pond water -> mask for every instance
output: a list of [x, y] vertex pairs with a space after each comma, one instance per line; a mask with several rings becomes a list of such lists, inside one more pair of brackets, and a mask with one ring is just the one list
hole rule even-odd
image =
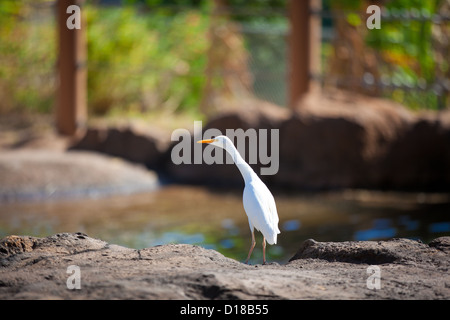
[[[246, 258], [251, 241], [251, 236], [243, 206], [241, 190], [225, 190], [194, 186], [168, 185], [154, 192], [94, 199], [34, 203], [4, 204], [0, 207], [0, 237], [13, 234], [19, 235], [46, 236], [61, 232], [82, 232], [105, 241], [137, 249], [168, 243], [187, 243], [215, 249], [226, 256], [242, 261]], [[377, 192], [362, 190], [345, 190], [347, 191], [306, 194], [274, 194], [280, 218], [278, 244], [267, 248], [267, 261], [287, 262], [295, 253], [303, 241], [310, 238], [320, 241], [377, 240], [401, 237], [419, 239], [426, 243], [439, 236], [450, 235], [450, 195], [442, 194]], [[250, 263], [262, 263], [261, 233], [255, 232], [257, 243]]]

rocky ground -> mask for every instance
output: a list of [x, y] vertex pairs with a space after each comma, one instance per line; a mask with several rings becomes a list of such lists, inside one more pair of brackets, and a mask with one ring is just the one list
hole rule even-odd
[[[0, 299], [259, 299], [450, 299], [450, 237], [437, 238], [428, 244], [406, 239], [395, 239], [387, 241], [341, 242], [318, 242], [308, 239], [300, 245], [298, 251], [287, 264], [247, 265], [224, 256], [216, 251], [196, 246], [183, 244], [158, 246], [137, 250], [107, 243], [80, 233], [64, 233], [42, 238], [12, 235], [0, 240]], [[77, 266], [80, 273], [69, 266]]]

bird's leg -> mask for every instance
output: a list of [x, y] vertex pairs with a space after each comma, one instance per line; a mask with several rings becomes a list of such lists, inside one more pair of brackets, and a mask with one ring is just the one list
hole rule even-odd
[[266, 263], [265, 253], [266, 249], [266, 241], [264, 236], [263, 238], [262, 246], [263, 248], [263, 265], [267, 264]]
[[250, 258], [252, 252], [256, 244], [254, 233], [253, 229], [252, 231], [252, 242], [251, 247], [249, 251], [248, 256], [245, 262], [247, 264]]

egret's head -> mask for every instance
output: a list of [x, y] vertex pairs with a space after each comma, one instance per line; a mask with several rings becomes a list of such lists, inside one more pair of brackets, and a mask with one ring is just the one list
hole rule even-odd
[[214, 138], [210, 139], [200, 140], [196, 142], [199, 143], [206, 143], [210, 144], [226, 149], [226, 147], [228, 144], [232, 144], [231, 140], [227, 137], [222, 135], [223, 136], [218, 136]]

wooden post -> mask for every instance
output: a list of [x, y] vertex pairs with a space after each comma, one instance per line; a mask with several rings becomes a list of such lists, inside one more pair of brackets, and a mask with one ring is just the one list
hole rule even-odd
[[295, 108], [301, 98], [315, 86], [311, 78], [312, 75], [320, 73], [321, 35], [321, 28], [320, 17], [311, 14], [311, 10], [321, 10], [321, 0], [290, 0], [289, 5], [290, 33], [289, 42], [289, 55], [288, 59], [289, 73], [289, 90], [288, 94], [289, 108]]
[[67, 20], [73, 15], [72, 11], [67, 12], [67, 8], [72, 5], [76, 5], [81, 8], [83, 0], [58, 0], [58, 4], [57, 15], [59, 44], [58, 65], [59, 84], [56, 111], [56, 124], [58, 133], [65, 135], [75, 135], [79, 130], [85, 126], [87, 114], [87, 75], [86, 56], [87, 58], [85, 31], [86, 33], [86, 25], [82, 8], [80, 11], [81, 25], [80, 29], [75, 28], [69, 29], [67, 25]]

